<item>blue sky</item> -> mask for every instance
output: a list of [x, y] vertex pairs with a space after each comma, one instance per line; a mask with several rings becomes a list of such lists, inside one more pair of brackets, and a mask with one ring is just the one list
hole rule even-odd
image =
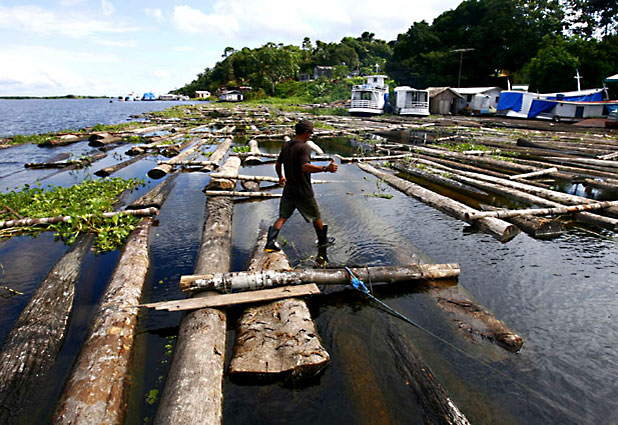
[[182, 86], [194, 79], [197, 74], [220, 60], [225, 47], [257, 47], [269, 42], [300, 45], [305, 36], [327, 42], [337, 41], [346, 36], [358, 36], [364, 31], [374, 32], [377, 38], [389, 41], [408, 29], [413, 22], [424, 20], [430, 22], [444, 11], [455, 8], [461, 0], [420, 1], [416, 0], [392, 0], [385, 2], [358, 0], [305, 0], [301, 2], [292, 0], [167, 0], [34, 0], [8, 1], [0, 0], [0, 95], [47, 96], [72, 94], [117, 96], [133, 92], [140, 94], [149, 91], [161, 94]]

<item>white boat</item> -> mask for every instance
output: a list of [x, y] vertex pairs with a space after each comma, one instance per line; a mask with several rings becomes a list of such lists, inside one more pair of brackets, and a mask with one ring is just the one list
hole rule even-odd
[[546, 94], [515, 91], [503, 91], [500, 97], [497, 108], [497, 113], [507, 117], [536, 119], [549, 119], [559, 121], [575, 121], [588, 118], [607, 116], [607, 111], [618, 102], [603, 100], [603, 89], [591, 89], [568, 92], [556, 93], [544, 93]]
[[430, 114], [429, 109], [429, 90], [419, 90], [406, 86], [399, 86], [394, 89], [395, 95], [395, 112], [400, 115], [406, 115], [427, 116]]
[[365, 82], [360, 85], [356, 85], [352, 87], [351, 102], [349, 112], [354, 115], [371, 115], [384, 113], [384, 108], [388, 100], [388, 86], [385, 82], [387, 76], [383, 75], [371, 75], [365, 77]]

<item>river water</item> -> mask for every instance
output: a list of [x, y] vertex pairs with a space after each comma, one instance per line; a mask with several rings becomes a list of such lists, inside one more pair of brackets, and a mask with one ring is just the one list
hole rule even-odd
[[0, 138], [18, 134], [26, 135], [77, 129], [98, 124], [115, 124], [131, 120], [131, 116], [151, 111], [158, 111], [179, 104], [190, 104], [196, 102], [154, 101], [120, 101], [112, 99], [0, 99]]
[[[618, 310], [618, 256], [616, 236], [613, 232], [570, 226], [564, 236], [548, 241], [535, 240], [523, 233], [505, 244], [381, 183], [354, 165], [341, 165], [337, 174], [317, 175], [331, 183], [314, 185], [317, 200], [336, 244], [328, 249], [328, 265], [401, 265], [413, 261], [459, 264], [462, 270], [456, 286], [524, 338], [524, 349], [515, 354], [462, 332], [439, 308], [429, 288], [411, 285], [395, 288], [375, 288], [377, 297], [418, 324], [416, 328], [389, 314], [355, 292], [340, 287], [324, 289], [324, 294], [311, 299], [310, 307], [331, 362], [319, 377], [299, 388], [279, 382], [258, 386], [224, 378], [224, 424], [423, 424], [425, 410], [415, 396], [402, 369], [403, 360], [393, 348], [403, 343], [412, 345], [472, 424], [610, 424], [618, 422], [618, 388], [616, 381], [618, 327], [614, 316]], [[150, 302], [182, 298], [178, 285], [180, 276], [193, 273], [204, 220], [205, 199], [201, 191], [210, 178], [205, 173], [182, 173], [159, 215], [159, 226], [152, 229], [150, 246], [151, 264], [143, 301]], [[171, 360], [181, 314], [146, 310], [141, 317], [126, 424], [152, 423]], [[47, 423], [74, 361], [95, 309], [120, 253], [87, 256], [78, 287], [69, 333], [55, 367], [37, 395], [33, 410], [23, 415], [23, 423]], [[34, 290], [67, 248], [48, 233], [35, 237], [17, 237], [0, 243], [1, 283], [25, 294], [0, 300], [0, 342], [4, 340]], [[272, 223], [277, 215], [278, 199], [235, 204], [233, 224], [232, 270], [245, 270], [260, 227]], [[0, 189], [17, 187], [38, 179], [45, 183], [64, 185], [76, 183], [125, 156], [126, 145], [108, 152], [108, 156], [85, 170], [62, 172], [46, 170], [16, 170], [0, 179]], [[315, 233], [296, 213], [285, 225], [280, 236], [288, 242], [284, 249], [294, 265], [310, 266], [316, 262]], [[79, 144], [47, 150], [30, 145], [0, 151], [2, 161], [9, 155], [15, 164], [87, 148]], [[123, 177], [145, 178], [146, 184], [132, 195], [136, 198], [159, 182], [145, 177], [156, 157], [135, 163], [117, 174]], [[317, 140], [327, 153], [349, 155], [356, 149], [349, 139]], [[229, 309], [228, 353], [233, 345], [235, 321], [241, 309]], [[243, 174], [274, 175], [272, 164], [244, 168]], [[278, 152], [280, 143], [260, 144], [264, 152]], [[374, 196], [381, 193], [392, 194], [391, 200]]]

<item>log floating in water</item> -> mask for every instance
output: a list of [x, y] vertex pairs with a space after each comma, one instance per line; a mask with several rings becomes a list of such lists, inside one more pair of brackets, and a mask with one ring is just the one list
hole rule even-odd
[[100, 147], [108, 144], [115, 143], [123, 141], [123, 138], [120, 136], [111, 134], [106, 132], [96, 133], [92, 134], [89, 138], [89, 146], [96, 147]]
[[[518, 217], [512, 217], [506, 220], [517, 226], [526, 233], [535, 238], [544, 239], [549, 239], [557, 237], [564, 233], [565, 229], [561, 222], [555, 219], [540, 218], [533, 216], [520, 216]], [[481, 204], [480, 206], [483, 211], [494, 211], [500, 209], [498, 208]]]
[[249, 156], [245, 157], [244, 162], [247, 165], [258, 165], [262, 163], [262, 160], [258, 157], [262, 155], [262, 153], [258, 147], [258, 143], [254, 138], [248, 142], [250, 148], [250, 152]]
[[240, 197], [263, 198], [278, 198], [282, 196], [281, 194], [277, 194], [260, 192], [245, 192], [241, 191], [221, 190], [204, 190], [205, 195], [210, 196]]
[[[199, 275], [181, 276], [180, 287], [182, 291], [213, 290], [225, 292], [262, 289], [266, 287], [310, 283], [314, 283], [326, 285], [338, 285], [350, 283], [350, 274], [344, 269], [301, 269], [292, 271], [277, 271], [269, 270], [253, 273], [245, 272], [222, 273], [207, 275]], [[360, 279], [375, 282], [384, 282], [391, 283], [422, 279], [439, 279], [458, 276], [460, 272], [459, 266], [455, 264], [413, 264], [405, 266], [384, 266], [357, 268], [351, 268], [352, 272]]]
[[[206, 424], [219, 425], [222, 419], [222, 391], [226, 341], [226, 314], [221, 310], [210, 308], [205, 308], [186, 313], [180, 326], [176, 348], [155, 419], [155, 424]], [[231, 242], [233, 203], [229, 197], [209, 197], [206, 206], [207, 218], [204, 224], [203, 239], [198, 255], [195, 272], [201, 274], [228, 272], [231, 260]], [[230, 142], [225, 145], [221, 158], [231, 145], [231, 139], [226, 139]], [[197, 296], [209, 296], [208, 292]]]
[[[68, 222], [74, 218], [71, 216], [55, 216], [57, 217], [35, 218], [25, 218], [17, 220], [0, 221], [0, 229], [5, 228], [26, 226], [45, 225], [63, 222]], [[157, 214], [158, 212], [157, 208], [152, 207], [136, 210], [125, 211], [107, 212], [100, 215], [107, 218], [117, 215], [148, 216]], [[99, 216], [96, 214], [87, 214], [80, 217], [89, 218]]]
[[116, 164], [112, 166], [101, 169], [95, 172], [94, 174], [100, 177], [105, 177], [110, 175], [146, 157], [146, 154], [141, 154], [125, 161]]
[[30, 394], [34, 392], [39, 379], [48, 373], [53, 366], [65, 338], [70, 314], [72, 310], [76, 284], [80, 274], [83, 259], [90, 248], [93, 238], [93, 234], [82, 234], [72, 249], [56, 263], [46, 278], [37, 289], [21, 314], [7, 338], [0, 355], [0, 424], [13, 423], [26, 407], [25, 404]]
[[125, 208], [131, 210], [148, 208], [152, 207], [160, 209], [174, 186], [177, 174], [172, 174], [166, 178], [163, 182], [159, 184], [145, 194]]
[[538, 208], [526, 209], [508, 210], [486, 211], [482, 211], [475, 213], [465, 213], [468, 220], [476, 220], [485, 217], [510, 218], [521, 216], [553, 215], [570, 213], [583, 211], [603, 209], [618, 205], [618, 201], [605, 201], [588, 204], [566, 206], [550, 208]]
[[[447, 213], [459, 219], [465, 220], [464, 212], [476, 212], [478, 211], [451, 199], [428, 190], [420, 186], [387, 173], [382, 172], [367, 164], [360, 163], [358, 166], [365, 171], [380, 178], [406, 194], [414, 197], [431, 206]], [[519, 229], [511, 224], [498, 219], [490, 218], [485, 218], [477, 221], [483, 229], [496, 238], [501, 241], [507, 241], [513, 238], [519, 233]]]
[[[322, 371], [331, 358], [322, 345], [306, 302], [297, 298], [287, 298], [282, 300], [247, 308], [239, 318], [233, 355], [229, 367], [229, 374], [233, 376], [241, 376], [245, 379], [283, 374], [297, 378], [314, 376]], [[249, 271], [256, 272], [263, 270], [286, 270], [291, 267], [284, 252], [265, 253], [263, 248], [266, 243], [266, 231], [258, 239], [249, 267]]]
[[335, 157], [339, 158], [342, 163], [358, 162], [377, 161], [384, 160], [401, 159], [415, 156], [415, 154], [388, 155], [386, 156], [364, 157], [344, 157], [340, 155], [336, 154]]
[[512, 180], [526, 179], [527, 178], [533, 177], [550, 174], [558, 171], [557, 167], [553, 167], [543, 170], [536, 171], [523, 174], [513, 175], [509, 176], [508, 178]]
[[[230, 191], [236, 187], [236, 179], [232, 178], [212, 178], [207, 186], [208, 190], [205, 190], [207, 196], [226, 196], [225, 192]], [[222, 174], [232, 175], [237, 174], [241, 164], [241, 160], [237, 157], [232, 157], [230, 156], [221, 167]]]
[[391, 325], [387, 328], [388, 343], [397, 357], [396, 366], [403, 375], [400, 384], [409, 388], [423, 407], [423, 423], [432, 424], [457, 425], [471, 425], [466, 417], [456, 405], [428, 366], [422, 360], [413, 346], [408, 343], [406, 338], [400, 330]]
[[144, 218], [130, 235], [114, 273], [92, 322], [92, 327], [63, 391], [54, 419], [54, 424], [122, 424], [124, 415], [133, 347], [137, 332], [137, 321], [138, 309], [124, 309], [125, 304], [135, 304], [139, 302], [149, 265], [148, 240], [153, 218]]
[[172, 171], [174, 167], [185, 161], [192, 155], [196, 153], [200, 147], [210, 141], [209, 137], [201, 140], [192, 146], [165, 163], [157, 166], [153, 168], [148, 172], [148, 176], [152, 178], [157, 179], [161, 178]]
[[43, 142], [38, 144], [37, 146], [42, 147], [49, 147], [64, 146], [79, 142], [88, 140], [89, 135], [82, 135], [66, 134], [53, 139], [47, 140]]
[[26, 168], [38, 169], [55, 168], [63, 168], [70, 167], [75, 168], [84, 167], [88, 166], [94, 162], [100, 160], [108, 155], [105, 153], [101, 152], [99, 153], [75, 160], [64, 161], [60, 162], [40, 163], [27, 163], [23, 166]]
[[220, 144], [210, 156], [210, 160], [211, 164], [204, 166], [202, 170], [206, 172], [218, 168], [218, 165], [223, 159], [232, 145], [232, 138], [227, 138]]

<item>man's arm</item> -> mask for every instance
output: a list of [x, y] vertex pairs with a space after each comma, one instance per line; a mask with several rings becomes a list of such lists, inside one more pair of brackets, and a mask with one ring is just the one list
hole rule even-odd
[[309, 163], [305, 163], [302, 167], [302, 172], [309, 173], [327, 172], [336, 173], [339, 166], [334, 162], [334, 159], [331, 159], [331, 161], [326, 167], [316, 165]]
[[286, 182], [286, 180], [282, 173], [282, 163], [278, 161], [277, 160], [275, 167], [277, 175], [279, 179], [279, 182], [280, 186], [285, 186]]

